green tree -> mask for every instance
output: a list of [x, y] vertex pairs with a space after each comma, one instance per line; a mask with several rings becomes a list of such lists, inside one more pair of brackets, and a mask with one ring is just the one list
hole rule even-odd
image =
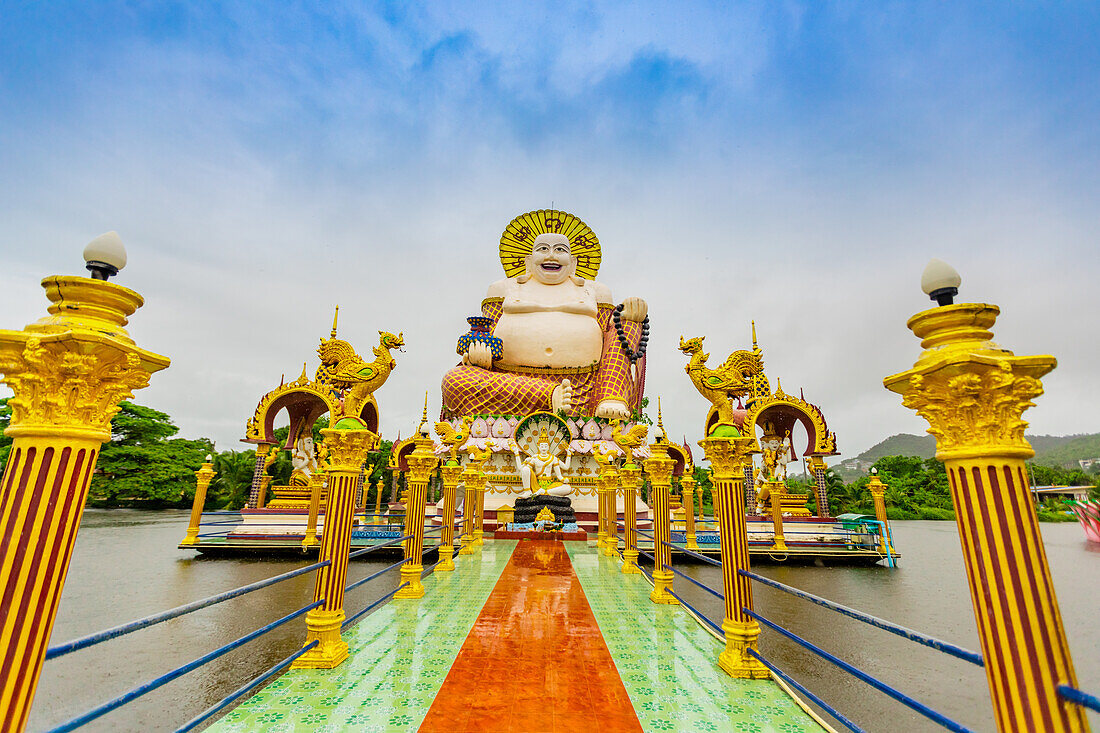
[[13, 440], [3, 433], [9, 425], [12, 413], [11, 409], [8, 405], [9, 398], [4, 398], [0, 400], [0, 472], [1, 474], [6, 464]]
[[246, 505], [249, 494], [255, 465], [255, 450], [239, 451], [224, 451], [214, 456], [214, 469], [216, 473], [209, 487], [204, 508], [208, 510], [238, 509]]
[[123, 401], [120, 411], [112, 420], [112, 438], [101, 449], [89, 494], [89, 504], [96, 506], [119, 506], [124, 504], [147, 503], [157, 506], [184, 505], [194, 496], [195, 472], [213, 447], [209, 439], [189, 440], [172, 437], [179, 431], [166, 413]]

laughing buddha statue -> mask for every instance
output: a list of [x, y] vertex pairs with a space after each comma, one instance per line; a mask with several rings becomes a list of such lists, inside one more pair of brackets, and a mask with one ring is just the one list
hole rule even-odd
[[536, 211], [516, 217], [502, 236], [500, 253], [507, 278], [491, 284], [482, 305], [482, 316], [469, 319], [475, 329], [458, 340], [462, 363], [446, 373], [442, 386], [445, 418], [473, 415], [526, 415], [539, 410], [562, 411], [573, 417], [628, 418], [641, 402], [640, 383], [644, 381], [644, 353], [648, 337], [647, 303], [638, 298], [629, 298], [616, 308], [608, 287], [593, 280], [600, 263], [599, 243], [592, 231], [576, 217], [560, 211]]

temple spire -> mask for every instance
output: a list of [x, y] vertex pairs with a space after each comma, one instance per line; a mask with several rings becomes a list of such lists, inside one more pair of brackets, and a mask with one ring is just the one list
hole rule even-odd
[[658, 425], [657, 425], [660, 435], [659, 439], [663, 441], [667, 439], [667, 438], [663, 424], [663, 420], [661, 404], [661, 398], [662, 397], [658, 396]]
[[332, 328], [330, 335], [330, 339], [335, 339], [337, 334], [337, 323], [338, 319], [339, 305], [335, 306], [334, 318]]
[[755, 326], [755, 321], [751, 320], [752, 340], [753, 352], [759, 352], [759, 349], [757, 341], [757, 336]]
[[418, 427], [417, 432], [421, 434], [427, 434], [427, 426], [426, 428], [427, 420], [428, 396], [428, 392], [426, 389], [422, 418], [420, 424]]

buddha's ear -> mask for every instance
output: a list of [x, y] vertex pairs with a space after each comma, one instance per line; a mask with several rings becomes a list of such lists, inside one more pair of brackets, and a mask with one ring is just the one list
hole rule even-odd
[[571, 269], [570, 278], [574, 285], [579, 286], [584, 286], [584, 279], [576, 275], [577, 268], [579, 264], [579, 258], [576, 256], [571, 256]]

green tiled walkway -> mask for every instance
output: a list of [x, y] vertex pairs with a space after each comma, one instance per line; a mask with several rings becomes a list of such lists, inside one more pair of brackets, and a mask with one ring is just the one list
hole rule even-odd
[[[515, 540], [487, 541], [476, 555], [456, 557], [456, 572], [430, 575], [425, 581], [426, 595], [419, 602], [390, 601], [344, 634], [352, 656], [336, 670], [296, 670], [284, 674], [213, 725], [212, 731], [417, 731], [516, 546]], [[651, 587], [641, 575], [621, 575], [617, 559], [603, 557], [585, 543], [565, 542], [570, 560], [644, 731], [736, 731], [740, 733], [793, 733], [823, 729], [774, 682], [734, 680], [719, 669], [715, 660], [722, 645], [683, 610], [675, 606], [656, 606], [647, 598]]]
[[488, 540], [476, 555], [455, 557], [456, 572], [431, 574], [425, 581], [426, 594], [420, 601], [389, 601], [343, 635], [350, 648], [350, 658], [335, 670], [295, 670], [282, 675], [210, 727], [210, 731], [376, 731], [380, 732], [415, 731], [421, 724], [439, 688], [514, 549], [515, 540]]
[[593, 547], [574, 542], [565, 543], [574, 568], [643, 728], [647, 731], [730, 731], [758, 733], [814, 731], [818, 733], [824, 730], [773, 681], [733, 680], [716, 665], [721, 643], [678, 606], [652, 604], [648, 597], [652, 587], [642, 575], [622, 575], [617, 559], [600, 556]]

